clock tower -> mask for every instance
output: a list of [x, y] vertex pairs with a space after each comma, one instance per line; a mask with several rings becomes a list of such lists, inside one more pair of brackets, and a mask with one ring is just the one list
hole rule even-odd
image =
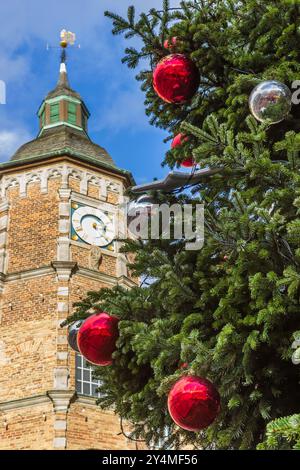
[[127, 230], [118, 208], [123, 201], [124, 190], [133, 183], [131, 173], [117, 167], [108, 153], [100, 146], [92, 142], [88, 135], [89, 112], [81, 96], [70, 88], [65, 63], [61, 63], [58, 85], [47, 95], [38, 112], [40, 129], [37, 138], [21, 147], [9, 161], [0, 165], [0, 405], [0, 449], [136, 449], [136, 444], [122, 435], [118, 417], [111, 411], [103, 411], [95, 404], [97, 397], [97, 383], [83, 357], [71, 350], [68, 345], [66, 328], [61, 328], [61, 323], [72, 313], [72, 304], [85, 297], [87, 291], [120, 285], [129, 288], [136, 284], [127, 271], [125, 256], [119, 251], [120, 243], [114, 240]]

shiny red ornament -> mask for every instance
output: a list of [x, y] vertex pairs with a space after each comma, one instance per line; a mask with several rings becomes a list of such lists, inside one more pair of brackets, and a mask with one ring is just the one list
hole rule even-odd
[[181, 104], [192, 98], [198, 88], [200, 79], [199, 76], [199, 72], [196, 66], [189, 58], [182, 54], [172, 54], [163, 58], [157, 65], [153, 73], [153, 85], [154, 89], [160, 98], [169, 103]]
[[181, 162], [181, 166], [191, 168], [189, 167], [193, 167], [195, 164], [194, 158], [190, 157], [185, 160]]
[[[185, 142], [188, 141], [188, 137], [181, 133], [178, 133], [174, 138], [171, 144], [171, 148], [173, 149], [180, 146]], [[193, 167], [195, 164], [195, 160], [192, 158], [194, 157], [189, 157], [180, 163], [184, 167]]]
[[188, 365], [190, 365], [186, 362], [182, 363], [179, 367], [181, 369], [188, 368]]
[[170, 41], [167, 38], [164, 42], [164, 48], [167, 49], [171, 49], [175, 47], [176, 47], [177, 43], [177, 37], [172, 37]]
[[168, 410], [173, 420], [177, 425], [186, 430], [197, 432], [209, 426], [216, 418], [220, 410], [220, 397], [218, 392], [214, 385], [208, 380], [200, 377], [188, 375], [183, 377], [177, 381], [169, 392], [168, 401]]
[[85, 358], [87, 360], [93, 364], [101, 366], [112, 365], [112, 355], [116, 348], [116, 342], [119, 335], [118, 326], [119, 319], [104, 312], [102, 313], [96, 314], [89, 317], [83, 323], [78, 332], [77, 341], [80, 352]]
[[177, 147], [182, 145], [184, 142], [188, 141], [188, 137], [185, 135], [181, 133], [178, 133], [173, 139], [171, 144], [171, 148], [173, 149]]

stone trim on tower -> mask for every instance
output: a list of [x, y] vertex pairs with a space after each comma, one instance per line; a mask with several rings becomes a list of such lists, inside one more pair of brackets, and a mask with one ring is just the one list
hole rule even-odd
[[59, 203], [59, 217], [58, 232], [59, 230], [57, 253], [57, 261], [70, 261], [70, 239], [69, 235], [70, 231], [70, 206], [71, 190], [66, 188], [62, 188], [58, 190], [60, 202]]
[[[4, 198], [3, 202], [0, 205], [0, 273], [6, 274], [6, 270], [7, 266], [6, 259], [7, 252], [6, 248], [7, 238], [7, 234], [9, 218], [9, 202]], [[0, 293], [1, 291], [1, 282], [0, 284]]]
[[0, 196], [4, 205], [8, 189], [15, 187], [19, 187], [19, 191], [20, 197], [27, 197], [27, 186], [31, 183], [36, 182], [40, 184], [42, 193], [47, 195], [48, 189], [48, 183], [50, 179], [62, 177], [62, 181], [61, 190], [68, 189], [68, 184], [69, 177], [73, 177], [80, 182], [80, 196], [87, 195], [88, 187], [88, 183], [97, 187], [99, 192], [97, 199], [100, 201], [106, 201], [108, 190], [118, 195], [118, 202], [123, 201], [123, 186], [119, 180], [113, 181], [112, 177], [104, 176], [99, 177], [99, 173], [78, 167], [76, 164], [71, 165], [66, 163], [58, 164], [55, 163], [40, 169], [33, 169], [23, 173], [16, 172], [9, 175], [3, 174], [0, 181]]
[[68, 391], [54, 390], [52, 391], [48, 391], [48, 395], [52, 401], [54, 409], [55, 417], [54, 426], [54, 430], [53, 449], [66, 449], [67, 445], [67, 416], [70, 405], [72, 399], [75, 395], [74, 391]]

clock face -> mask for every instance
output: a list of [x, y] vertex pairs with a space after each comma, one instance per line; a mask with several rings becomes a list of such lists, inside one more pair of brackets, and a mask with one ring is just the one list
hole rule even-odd
[[113, 240], [115, 235], [113, 223], [109, 216], [102, 211], [98, 209], [86, 206], [80, 206], [72, 213], [72, 223], [73, 229], [80, 238], [88, 244], [103, 247], [109, 245]]

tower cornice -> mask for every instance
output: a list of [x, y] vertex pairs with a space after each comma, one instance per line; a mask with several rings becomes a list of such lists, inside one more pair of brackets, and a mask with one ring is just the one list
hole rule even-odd
[[128, 170], [122, 169], [101, 161], [92, 157], [75, 152], [71, 149], [66, 148], [55, 152], [47, 153], [37, 156], [24, 158], [20, 160], [11, 160], [0, 164], [0, 176], [11, 172], [12, 171], [24, 171], [25, 169], [46, 165], [57, 162], [64, 162], [64, 161], [83, 165], [85, 168], [100, 171], [108, 176], [117, 176], [122, 178], [126, 186], [130, 186], [136, 184], [132, 175]]

